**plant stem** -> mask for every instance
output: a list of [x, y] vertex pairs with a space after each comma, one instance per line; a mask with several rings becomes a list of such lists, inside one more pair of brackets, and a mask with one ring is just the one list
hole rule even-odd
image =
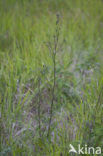
[[40, 95], [41, 97], [41, 92], [40, 87], [41, 81], [39, 77], [38, 82], [38, 87], [39, 91], [38, 96], [38, 116], [39, 130], [39, 135], [41, 138], [41, 113], [40, 115], [41, 109], [41, 99]]
[[53, 60], [53, 81], [52, 96], [51, 104], [50, 113], [50, 117], [49, 121], [48, 132], [47, 137], [49, 137], [50, 133], [52, 119], [53, 113], [53, 109], [55, 97], [55, 93], [56, 79], [56, 56], [58, 43], [59, 35], [59, 31], [58, 22], [56, 22], [57, 27], [56, 30], [54, 38], [54, 47], [52, 52], [53, 54], [53, 58], [52, 56]]

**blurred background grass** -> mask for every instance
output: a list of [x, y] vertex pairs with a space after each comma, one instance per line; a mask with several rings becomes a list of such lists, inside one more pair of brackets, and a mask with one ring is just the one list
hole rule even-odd
[[[103, 126], [103, 100], [102, 96], [103, 92], [102, 90], [103, 82], [103, 7], [103, 1], [101, 0], [43, 0], [1, 0], [0, 3], [0, 83], [1, 123], [1, 155], [38, 155], [52, 155], [58, 156], [63, 155], [69, 155], [68, 153], [69, 143], [79, 143], [83, 144], [84, 143], [94, 146], [103, 146], [102, 134]], [[59, 48], [56, 60], [57, 76], [56, 81], [57, 81], [55, 107], [54, 111], [52, 135], [52, 142], [49, 144], [45, 134], [48, 120], [48, 111], [51, 99], [52, 78], [53, 74], [52, 68], [53, 62], [45, 43], [52, 40], [55, 30], [56, 14], [60, 14], [60, 28], [61, 26], [59, 41]], [[39, 139], [36, 107], [37, 103], [36, 94], [38, 90], [37, 81], [38, 76], [40, 76], [42, 80], [42, 111], [43, 119], [42, 123], [43, 127], [43, 137]], [[41, 75], [41, 71], [45, 65], [47, 71]]]

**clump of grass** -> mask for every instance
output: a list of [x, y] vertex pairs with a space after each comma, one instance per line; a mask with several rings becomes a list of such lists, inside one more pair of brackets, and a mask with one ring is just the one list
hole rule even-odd
[[[4, 1], [0, 1], [0, 6], [1, 10], [0, 15], [0, 89], [0, 122], [1, 126], [0, 133], [1, 133], [0, 140], [0, 155], [38, 155], [52, 156], [69, 155], [69, 144], [71, 143], [76, 147], [78, 143], [81, 144], [85, 144], [95, 146], [103, 146], [102, 135], [103, 127], [102, 129], [103, 121], [102, 90], [103, 82], [103, 53], [102, 55], [103, 47], [103, 39], [102, 19], [103, 15], [102, 0], [97, 1], [97, 0], [86, 1], [78, 0], [74, 1], [70, 0], [46, 1], [37, 1], [39, 0], [31, 1], [27, 0], [25, 1], [8, 0]], [[60, 31], [59, 28], [59, 20], [57, 20], [56, 27], [56, 32], [54, 33], [55, 21], [55, 16], [56, 12], [59, 12], [63, 18], [63, 22]], [[49, 54], [48, 53], [48, 49], [44, 46], [43, 41], [47, 41], [49, 32], [51, 38], [54, 35], [53, 42], [48, 42]], [[45, 79], [42, 73], [43, 72], [42, 67], [44, 63], [49, 71], [45, 73]], [[65, 47], [60, 47], [59, 41], [61, 42], [65, 37]], [[51, 52], [52, 58], [49, 56]]]

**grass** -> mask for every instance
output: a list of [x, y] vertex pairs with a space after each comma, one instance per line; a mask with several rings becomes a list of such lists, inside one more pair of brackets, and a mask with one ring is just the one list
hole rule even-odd
[[[14, 0], [1, 0], [0, 5], [0, 73], [0, 124], [1, 122], [0, 153], [1, 156], [47, 156], [69, 156], [69, 144], [73, 144], [76, 148], [79, 142], [82, 145], [86, 144], [95, 147], [100, 146], [103, 150], [103, 60], [103, 8], [102, 10], [103, 0], [63, 0], [65, 1], [59, 0], [57, 1], [53, 0], [49, 1], [33, 0], [18, 1]], [[49, 42], [54, 46], [53, 37], [55, 34], [56, 24], [56, 14], [60, 14], [60, 33], [57, 53], [56, 56], [56, 67], [55, 72], [56, 76], [55, 99], [52, 97], [53, 79], [53, 60], [46, 44]], [[52, 99], [53, 98], [53, 110], [49, 139], [47, 136], [50, 114], [49, 114]], [[40, 84], [38, 84], [38, 78], [40, 78]]]

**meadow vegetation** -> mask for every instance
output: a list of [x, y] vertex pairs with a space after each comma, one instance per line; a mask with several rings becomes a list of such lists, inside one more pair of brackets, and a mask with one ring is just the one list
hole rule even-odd
[[95, 147], [100, 146], [103, 150], [103, 1], [101, 0], [16, 0], [0, 0], [0, 135], [0, 156], [69, 156], [69, 144], [72, 144], [76, 148], [78, 144]]

